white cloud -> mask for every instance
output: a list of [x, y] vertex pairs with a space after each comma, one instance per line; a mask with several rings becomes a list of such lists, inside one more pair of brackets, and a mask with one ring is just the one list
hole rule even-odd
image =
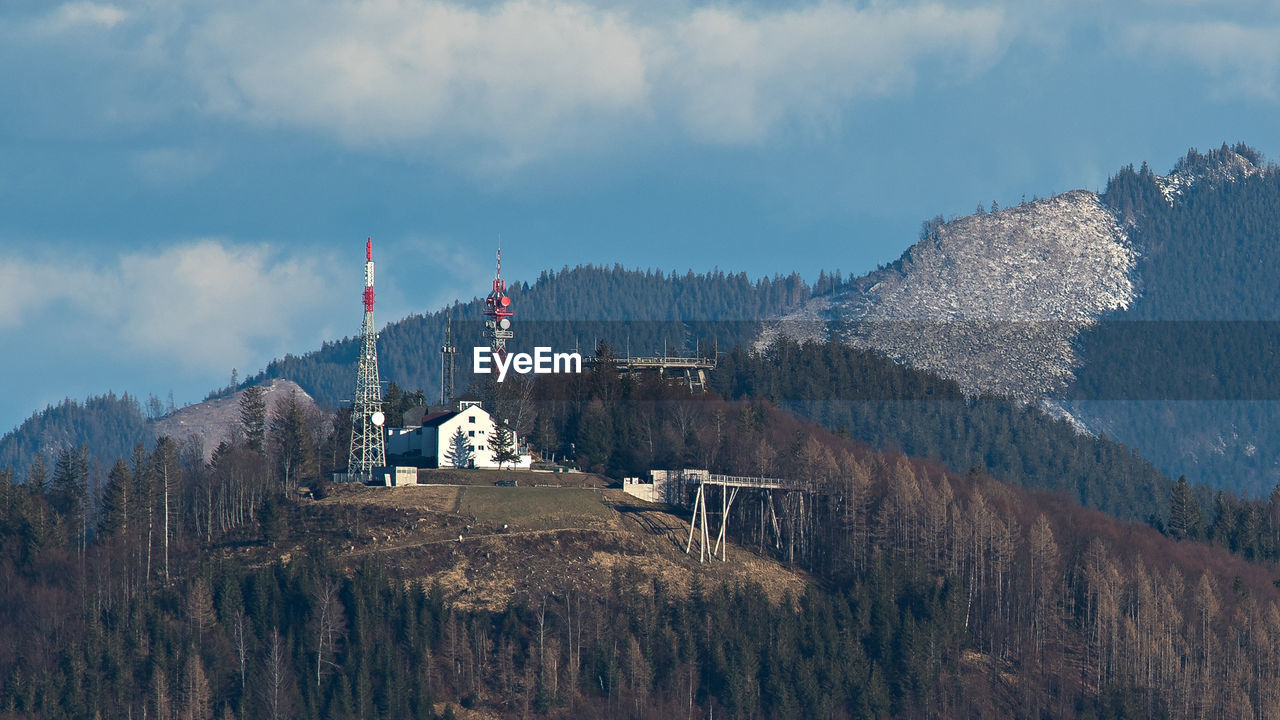
[[94, 27], [112, 29], [130, 17], [126, 11], [115, 5], [86, 2], [73, 2], [60, 5], [39, 22], [39, 28], [50, 33], [59, 33], [78, 28]]
[[185, 61], [207, 112], [262, 125], [306, 128], [356, 146], [386, 146], [447, 153], [457, 145], [477, 146], [512, 165], [586, 142], [626, 141], [629, 128], [669, 125], [706, 143], [757, 143], [790, 121], [821, 127], [837, 121], [857, 99], [911, 91], [920, 65], [959, 66], [961, 75], [984, 68], [999, 59], [1012, 31], [1001, 10], [988, 7], [952, 9], [937, 3], [898, 7], [827, 2], [786, 11], [727, 8], [639, 12], [562, 0], [515, 0], [483, 8], [448, 2], [370, 1], [250, 5], [221, 11], [197, 23]]
[[68, 339], [77, 338], [77, 351], [123, 358], [159, 360], [184, 372], [221, 373], [232, 367], [256, 367], [288, 350], [309, 349], [324, 339], [317, 330], [342, 305], [334, 290], [347, 280], [355, 299], [359, 281], [335, 270], [336, 263], [320, 259], [313, 253], [297, 257], [282, 257], [267, 246], [232, 245], [215, 239], [179, 244], [154, 253], [127, 253], [104, 265], [90, 261], [9, 259], [0, 262], [0, 330], [21, 333], [25, 324], [55, 321], [66, 326]]
[[952, 10], [937, 4], [893, 8], [876, 5], [864, 10], [844, 4], [826, 3], [804, 9], [752, 15], [721, 9], [699, 10], [677, 25], [664, 71], [677, 95], [677, 105], [690, 132], [705, 140], [730, 143], [760, 141], [788, 119], [807, 121], [839, 118], [853, 100], [906, 92], [913, 88], [920, 63], [959, 64], [965, 74], [985, 67], [998, 58], [1007, 41], [1003, 12], [997, 9]]
[[208, 111], [261, 124], [308, 128], [334, 135], [352, 145], [390, 145], [436, 138], [498, 144], [517, 154], [535, 143], [567, 144], [574, 140], [565, 127], [589, 117], [613, 118], [642, 109], [647, 93], [642, 40], [618, 16], [582, 6], [516, 1], [483, 11], [450, 4], [373, 0], [362, 3], [329, 3], [296, 12], [275, 6], [216, 14], [197, 29], [189, 55], [191, 73], [203, 90]]
[[1250, 24], [1210, 20], [1173, 23], [1149, 23], [1129, 26], [1125, 38], [1131, 51], [1159, 64], [1183, 64], [1197, 67], [1222, 82], [1215, 92], [1277, 100], [1280, 95], [1280, 24]]

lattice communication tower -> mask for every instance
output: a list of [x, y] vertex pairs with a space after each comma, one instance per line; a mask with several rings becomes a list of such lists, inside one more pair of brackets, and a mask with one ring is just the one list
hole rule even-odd
[[362, 479], [366, 482], [371, 481], [374, 468], [386, 466], [383, 426], [386, 418], [383, 412], [377, 356], [377, 335], [374, 322], [374, 263], [372, 259], [372, 242], [370, 237], [366, 245], [365, 282], [363, 293], [364, 317], [362, 327], [362, 341], [357, 373], [357, 380], [352, 405], [352, 430], [348, 469], [348, 473], [353, 480]]
[[501, 278], [501, 248], [497, 252], [496, 272], [491, 292], [486, 298], [484, 314], [488, 319], [485, 324], [491, 341], [491, 348], [494, 355], [505, 357], [507, 353], [506, 342], [513, 337], [511, 317], [514, 313], [511, 309], [511, 298], [505, 293], [505, 283]]

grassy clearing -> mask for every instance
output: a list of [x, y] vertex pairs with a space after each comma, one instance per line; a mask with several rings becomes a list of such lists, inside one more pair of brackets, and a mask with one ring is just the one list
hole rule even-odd
[[601, 494], [595, 491], [574, 488], [490, 487], [470, 486], [463, 489], [458, 504], [460, 514], [474, 516], [477, 521], [499, 525], [507, 524], [515, 528], [535, 530], [569, 527], [586, 520], [609, 521], [613, 511], [603, 505]]
[[443, 468], [439, 469], [418, 469], [418, 482], [424, 484], [448, 484], [474, 486], [491, 486], [500, 481], [516, 482], [520, 487], [533, 486], [589, 487], [596, 488], [608, 487], [611, 481], [607, 478], [589, 473], [552, 473], [510, 469], [501, 470], [491, 469], [461, 469]]

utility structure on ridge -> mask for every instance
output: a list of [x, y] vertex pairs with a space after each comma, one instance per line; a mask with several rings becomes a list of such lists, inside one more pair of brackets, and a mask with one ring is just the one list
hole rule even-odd
[[445, 338], [441, 348], [442, 359], [441, 396], [441, 406], [447, 407], [451, 404], [455, 391], [455, 370], [454, 361], [457, 350], [452, 334], [451, 328], [452, 316], [447, 320]]
[[511, 299], [506, 293], [505, 283], [501, 277], [501, 247], [497, 251], [497, 259], [496, 272], [491, 292], [486, 298], [484, 314], [488, 319], [485, 324], [490, 338], [492, 353], [499, 357], [505, 357], [507, 353], [506, 342], [513, 337], [511, 318], [513, 312], [510, 307]]
[[374, 263], [372, 259], [372, 242], [370, 237], [366, 245], [365, 282], [363, 293], [364, 314], [362, 328], [362, 339], [355, 392], [352, 402], [352, 429], [348, 468], [348, 479], [369, 482], [373, 479], [373, 470], [386, 465], [384, 430], [385, 415], [382, 411], [382, 401], [377, 356], [377, 335], [374, 322]]

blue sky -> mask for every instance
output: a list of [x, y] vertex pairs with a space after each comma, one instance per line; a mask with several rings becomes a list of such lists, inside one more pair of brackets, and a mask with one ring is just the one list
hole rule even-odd
[[1163, 172], [1187, 149], [1243, 140], [1272, 156], [1280, 151], [1280, 9], [1272, 2], [887, 2], [749, 3], [512, 1], [508, 2], [160, 0], [59, 3], [7, 0], [0, 13], [0, 305], [1, 431], [49, 403], [113, 390], [190, 401], [286, 352], [301, 353], [359, 329], [363, 238], [375, 237], [381, 323], [485, 291], [496, 239], [502, 236], [506, 277], [532, 279], [542, 269], [589, 262], [700, 271], [717, 267], [757, 276], [797, 270], [811, 279], [823, 268], [859, 273], [894, 259], [913, 241], [922, 219], [1079, 188], [1100, 189], [1118, 166], [1146, 160]]

